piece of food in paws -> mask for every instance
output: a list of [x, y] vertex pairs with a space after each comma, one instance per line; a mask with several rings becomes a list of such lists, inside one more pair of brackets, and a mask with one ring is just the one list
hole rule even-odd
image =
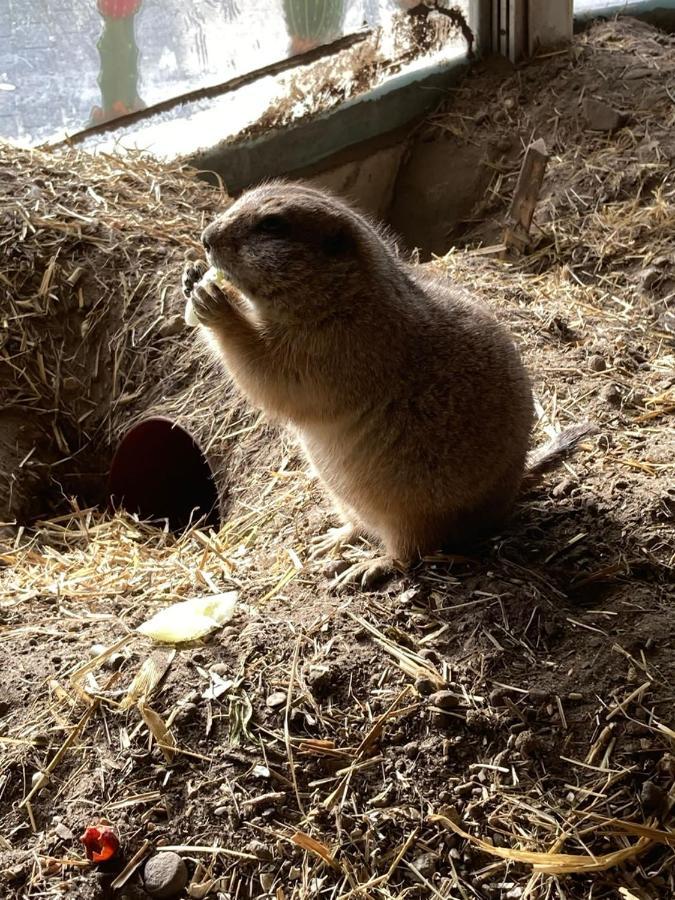
[[[222, 286], [226, 280], [224, 273], [215, 267], [210, 267], [198, 283], [200, 285], [205, 285], [211, 282], [215, 282]], [[200, 324], [195, 312], [191, 298], [189, 298], [186, 303], [184, 318], [187, 325], [192, 328], [196, 327]]]

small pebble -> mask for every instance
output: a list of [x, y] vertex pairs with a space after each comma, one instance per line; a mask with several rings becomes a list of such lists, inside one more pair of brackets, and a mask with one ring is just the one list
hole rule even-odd
[[588, 360], [588, 366], [591, 372], [601, 372], [606, 370], [606, 363], [603, 357], [599, 354], [595, 354], [590, 356]]
[[543, 749], [540, 739], [530, 730], [526, 730], [516, 736], [514, 743], [515, 749], [520, 752], [523, 757], [528, 758], [533, 756]]
[[470, 796], [475, 786], [474, 782], [465, 782], [459, 784], [454, 787], [454, 791], [458, 796], [462, 797], [466, 797]]
[[[119, 670], [125, 661], [125, 656], [121, 653], [114, 653], [103, 661], [102, 665], [106, 668], [115, 671]], [[100, 643], [94, 643], [89, 649], [88, 653], [91, 659], [95, 659], [108, 651], [109, 648], [105, 645]]]
[[187, 702], [179, 706], [176, 718], [177, 722], [186, 722], [193, 718], [198, 708], [196, 704], [191, 702]]
[[47, 780], [43, 772], [37, 771], [32, 775], [31, 782], [31, 786], [34, 790], [38, 785], [46, 784]]
[[626, 116], [605, 103], [591, 98], [585, 98], [583, 102], [583, 110], [587, 128], [591, 130], [605, 132], [613, 132], [622, 126], [626, 120]]
[[230, 671], [228, 666], [224, 663], [216, 663], [210, 667], [210, 672], [222, 676], [227, 675]]
[[249, 842], [246, 848], [247, 852], [257, 857], [258, 859], [266, 861], [271, 861], [274, 857], [272, 852], [267, 845], [266, 845], [261, 841], [254, 839]]
[[662, 789], [652, 782], [646, 781], [642, 788], [640, 798], [644, 813], [648, 817], [654, 816], [661, 820], [667, 815], [670, 807], [670, 800], [668, 794]]
[[[456, 806], [448, 804], [439, 808], [438, 812], [443, 816], [448, 819], [456, 825], [462, 827], [462, 821], [461, 816]], [[446, 791], [441, 793], [447, 793]]]
[[146, 862], [143, 873], [145, 890], [153, 897], [160, 898], [176, 898], [186, 886], [188, 881], [188, 873], [184, 860], [176, 853], [167, 851], [159, 853], [152, 857]]
[[505, 705], [505, 700], [506, 692], [501, 688], [497, 687], [492, 690], [489, 695], [489, 702], [491, 706], [495, 706], [497, 707]]
[[334, 674], [328, 666], [322, 665], [315, 665], [310, 668], [306, 676], [306, 681], [313, 694], [321, 699], [329, 695], [335, 686], [335, 678]]
[[348, 560], [339, 560], [337, 561], [330, 561], [323, 567], [322, 572], [323, 576], [330, 579], [334, 579], [335, 578], [347, 570], [351, 564]]
[[287, 701], [287, 696], [285, 691], [276, 691], [269, 695], [266, 700], [267, 707], [271, 709], [277, 709], [285, 705]]
[[599, 395], [601, 400], [613, 406], [619, 406], [621, 402], [621, 393], [615, 384], [611, 383], [603, 387]]
[[655, 266], [651, 266], [644, 269], [640, 275], [639, 286], [645, 292], [650, 290], [662, 276], [662, 274], [659, 268]]
[[435, 692], [429, 696], [429, 700], [430, 704], [442, 710], [447, 710], [456, 708], [459, 704], [459, 698], [452, 691], [445, 690]]
[[74, 834], [66, 825], [62, 823], [58, 823], [55, 828], [55, 832], [58, 838], [65, 841], [70, 841], [74, 840]]
[[415, 759], [419, 753], [419, 742], [415, 741], [412, 741], [404, 745], [403, 750], [405, 756], [409, 759]]
[[427, 696], [433, 693], [436, 686], [432, 680], [426, 677], [421, 677], [416, 679], [415, 686], [416, 691], [422, 696]]

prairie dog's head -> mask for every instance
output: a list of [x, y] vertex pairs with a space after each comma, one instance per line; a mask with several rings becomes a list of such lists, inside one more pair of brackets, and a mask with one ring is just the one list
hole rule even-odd
[[221, 270], [265, 318], [286, 321], [292, 320], [305, 321], [311, 316], [318, 320], [347, 312], [356, 290], [361, 294], [365, 285], [364, 276], [373, 266], [379, 267], [391, 257], [392, 249], [366, 219], [332, 196], [304, 185], [274, 181], [246, 192], [228, 210], [204, 230], [202, 238], [210, 263]]

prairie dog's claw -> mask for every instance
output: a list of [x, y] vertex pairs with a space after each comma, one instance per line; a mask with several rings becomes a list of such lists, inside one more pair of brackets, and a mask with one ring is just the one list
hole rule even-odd
[[194, 313], [200, 324], [208, 326], [216, 323], [222, 319], [222, 310], [230, 306], [230, 301], [226, 293], [213, 281], [205, 285], [195, 283], [191, 297]]
[[335, 591], [340, 591], [349, 586], [355, 586], [366, 591], [371, 590], [388, 580], [397, 572], [398, 568], [390, 557], [383, 556], [368, 560], [363, 560], [352, 564], [335, 576], [330, 587]]
[[207, 263], [202, 260], [188, 260], [185, 264], [182, 275], [181, 283], [184, 296], [189, 299], [193, 292], [194, 287], [201, 279], [209, 268]]
[[316, 537], [311, 541], [312, 550], [309, 558], [313, 561], [329, 554], [340, 550], [344, 547], [354, 543], [361, 535], [358, 528], [350, 524], [346, 524], [340, 527], [329, 529], [326, 533]]

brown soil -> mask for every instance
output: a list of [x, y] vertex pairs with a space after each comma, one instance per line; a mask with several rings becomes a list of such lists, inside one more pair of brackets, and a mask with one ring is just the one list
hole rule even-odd
[[[671, 806], [675, 797], [674, 638], [673, 346], [670, 318], [675, 280], [674, 56], [672, 39], [636, 23], [601, 24], [576, 40], [573, 49], [516, 71], [496, 90], [491, 72], [472, 74], [442, 124], [456, 129], [462, 102], [484, 95], [484, 128], [513, 137], [467, 244], [436, 264], [482, 293], [514, 330], [532, 374], [542, 416], [536, 440], [545, 440], [545, 428], [590, 418], [600, 425], [599, 438], [523, 497], [509, 528], [470, 558], [431, 560], [376, 594], [334, 595], [306, 558], [309, 539], [328, 522], [328, 508], [291, 442], [248, 417], [221, 436], [240, 475], [228, 522], [217, 535], [194, 529], [179, 539], [126, 519], [83, 510], [20, 535], [0, 556], [0, 663], [4, 674], [0, 713], [0, 874], [6, 897], [107, 897], [123, 862], [87, 868], [77, 837], [88, 824], [107, 819], [120, 833], [126, 861], [145, 846], [178, 845], [191, 873], [191, 896], [247, 897], [641, 898], [666, 898], [675, 894]], [[151, 738], [137, 707], [119, 708], [132, 680], [154, 648], [131, 631], [160, 607], [195, 594], [234, 588], [240, 591], [239, 615], [208, 641], [154, 660], [166, 675], [144, 700], [169, 726], [178, 748], [169, 762]], [[507, 264], [475, 250], [470, 241], [495, 242], [501, 233], [482, 222], [503, 216], [517, 170], [512, 151], [542, 134], [552, 151], [535, 246], [527, 258]], [[627, 126], [611, 136], [585, 131], [578, 105], [583, 86], [629, 114]], [[118, 658], [81, 671], [94, 649], [127, 639]], [[515, 849], [578, 855], [567, 860], [507, 858]], [[138, 872], [116, 895], [143, 897]], [[35, 777], [51, 764], [50, 779], [25, 803]], [[218, 676], [234, 682], [217, 697], [206, 693]], [[472, 837], [460, 837], [433, 815], [442, 815]], [[132, 282], [140, 272], [121, 263]]]

